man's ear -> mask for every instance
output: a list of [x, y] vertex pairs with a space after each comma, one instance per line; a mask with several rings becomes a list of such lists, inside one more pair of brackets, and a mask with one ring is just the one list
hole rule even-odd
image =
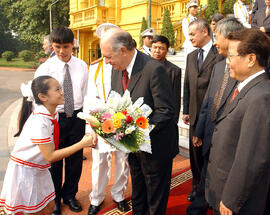
[[123, 45], [120, 49], [123, 54], [126, 54], [127, 52], [127, 48], [124, 46]]

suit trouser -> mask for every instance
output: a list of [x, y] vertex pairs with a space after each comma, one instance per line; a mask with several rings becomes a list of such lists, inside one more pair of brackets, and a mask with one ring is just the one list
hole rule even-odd
[[193, 188], [196, 188], [199, 184], [201, 178], [201, 174], [203, 165], [203, 163], [202, 146], [198, 147], [193, 147], [192, 140], [192, 139], [194, 132], [194, 127], [192, 126], [190, 126], [189, 133], [189, 148], [190, 164], [193, 178], [192, 181]]
[[[80, 179], [82, 168], [82, 162], [83, 150], [81, 150], [66, 158], [65, 159], [65, 181], [62, 187], [63, 173], [63, 160], [56, 162], [52, 164], [50, 170], [52, 177], [54, 183], [56, 196], [55, 201], [61, 201], [61, 197], [66, 200], [76, 197], [75, 196], [78, 191], [78, 184]], [[72, 145], [77, 142], [81, 140], [85, 133], [85, 121], [77, 118], [77, 113], [82, 110], [78, 110], [74, 112], [72, 117], [67, 118], [65, 113], [59, 113], [59, 149], [67, 147]]]
[[167, 204], [169, 195], [171, 178], [172, 168], [172, 158], [162, 159], [164, 158], [157, 159], [153, 159], [153, 155], [142, 152], [138, 153], [129, 153], [128, 159], [130, 167], [130, 171], [132, 180], [132, 209], [134, 215], [157, 215], [161, 215], [166, 213]]
[[210, 151], [203, 156], [204, 159], [201, 176], [201, 179], [197, 189], [197, 193], [194, 200], [191, 203], [187, 208], [186, 213], [188, 215], [207, 215], [208, 205], [205, 198], [205, 181], [208, 163]]
[[[107, 185], [110, 177], [111, 164], [112, 158], [112, 152], [103, 153], [99, 153], [99, 150], [93, 148], [92, 151], [92, 190], [89, 196], [90, 198], [91, 204], [96, 206], [100, 205], [103, 201], [105, 197], [106, 192], [105, 191]], [[117, 202], [124, 200], [124, 193], [127, 187], [129, 170], [127, 158], [128, 154], [121, 151], [115, 151], [115, 166], [114, 183], [111, 189], [111, 194], [113, 199]]]

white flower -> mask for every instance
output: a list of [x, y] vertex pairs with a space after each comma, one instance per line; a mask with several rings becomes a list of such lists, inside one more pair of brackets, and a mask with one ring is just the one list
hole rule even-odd
[[77, 117], [78, 117], [87, 121], [91, 124], [96, 127], [100, 125], [100, 123], [97, 118], [89, 114], [83, 112], [79, 112], [77, 115]]
[[152, 110], [148, 105], [144, 104], [140, 107], [140, 109], [142, 112], [143, 116], [147, 118], [152, 112]]
[[126, 136], [127, 135], [132, 133], [136, 128], [133, 126], [128, 127], [125, 131]]

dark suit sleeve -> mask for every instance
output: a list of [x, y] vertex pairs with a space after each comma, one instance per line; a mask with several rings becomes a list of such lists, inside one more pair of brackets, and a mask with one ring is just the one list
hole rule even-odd
[[189, 61], [190, 55], [188, 55], [187, 58], [187, 60], [185, 74], [184, 81], [183, 102], [183, 114], [189, 114], [189, 109], [190, 97], [190, 93], [189, 78], [189, 74], [188, 70], [189, 66], [187, 65], [189, 65]]
[[257, 23], [258, 15], [258, 13], [254, 15], [253, 16], [251, 23], [251, 27], [254, 28], [259, 28], [259, 27]]
[[173, 67], [174, 73], [173, 86], [173, 90], [175, 98], [176, 108], [176, 113], [175, 115], [177, 119], [176, 119], [178, 122], [180, 112], [181, 102], [181, 69], [177, 67], [175, 67], [174, 69]]
[[153, 71], [151, 75], [150, 86], [152, 96], [154, 105], [154, 110], [153, 114], [150, 119], [153, 124], [161, 126], [162, 123], [166, 121], [170, 120], [174, 118], [175, 111], [175, 107], [173, 97], [172, 84], [167, 73], [166, 72], [165, 68], [161, 65], [160, 65]]
[[210, 109], [209, 104], [209, 100], [211, 88], [212, 85], [216, 83], [213, 83], [213, 79], [215, 74], [215, 70], [216, 66], [214, 66], [213, 71], [212, 71], [208, 87], [202, 104], [198, 118], [198, 120], [196, 124], [196, 127], [194, 132], [194, 136], [198, 137], [202, 139], [204, 138], [204, 134], [206, 122], [207, 120], [207, 116], [209, 113]]
[[251, 17], [252, 21], [258, 9], [258, 4], [257, 0], [256, 0], [253, 7]]
[[[253, 193], [258, 183], [269, 183], [270, 150], [270, 146], [269, 142], [270, 138], [270, 117], [269, 113], [270, 107], [270, 98], [269, 93], [264, 93], [263, 95], [259, 95], [250, 102], [242, 120], [241, 127], [241, 131], [236, 150], [235, 157], [233, 164], [226, 181], [222, 195], [222, 200], [225, 205], [234, 212], [238, 213], [240, 209]], [[265, 177], [269, 177], [266, 180]]]

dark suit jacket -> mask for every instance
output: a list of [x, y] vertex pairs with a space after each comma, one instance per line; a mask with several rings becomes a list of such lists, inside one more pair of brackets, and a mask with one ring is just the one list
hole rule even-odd
[[257, 28], [264, 27], [266, 31], [266, 33], [269, 37], [270, 35], [270, 16], [269, 14], [266, 18], [266, 6], [262, 8], [257, 11], [253, 19], [252, 18], [251, 27], [253, 28]]
[[209, 82], [213, 66], [222, 58], [218, 53], [217, 49], [213, 45], [204, 61], [200, 71], [198, 72], [197, 62], [198, 54], [198, 49], [190, 53], [187, 57], [184, 85], [183, 110], [183, 114], [189, 114], [190, 118], [190, 126], [194, 126], [202, 104]]
[[227, 105], [223, 113], [217, 121], [213, 136], [205, 184], [206, 186], [206, 198], [209, 204], [217, 210], [221, 201], [230, 209], [235, 213], [242, 215], [262, 215], [264, 210], [270, 185], [270, 173], [269, 169], [270, 165], [270, 111], [270, 82], [267, 74], [262, 74], [251, 81], [243, 88], [235, 99], [231, 103]]
[[[153, 158], [157, 159], [172, 158], [179, 152], [178, 145], [178, 130], [177, 125], [174, 119], [175, 111], [175, 107], [173, 97], [172, 84], [167, 74], [164, 66], [156, 60], [138, 51], [133, 68], [127, 89], [130, 91], [132, 101], [135, 102], [140, 97], [144, 97], [144, 103], [150, 106], [153, 111], [150, 117], [150, 123], [157, 125], [151, 132], [150, 134]], [[122, 78], [122, 72], [120, 71], [112, 70], [111, 89], [123, 95]]]
[[[195, 131], [193, 135], [203, 139], [203, 155], [207, 154], [210, 148], [213, 133], [215, 124], [215, 121], [211, 121], [211, 110], [213, 106], [213, 102], [216, 94], [220, 87], [223, 80], [226, 63], [226, 59], [216, 63], [213, 69], [208, 87], [207, 91], [205, 95], [196, 126]], [[235, 79], [229, 78], [227, 85], [225, 89], [219, 106], [217, 111], [216, 120], [221, 114], [224, 110], [225, 105], [232, 92], [235, 87], [237, 82]]]
[[165, 59], [164, 64], [166, 68], [166, 70], [172, 82], [173, 87], [174, 99], [176, 109], [175, 114], [175, 119], [177, 123], [179, 119], [179, 118], [181, 103], [181, 68], [180, 68], [174, 64], [169, 61]]
[[252, 12], [252, 16], [251, 14], [252, 17], [252, 21], [257, 11], [262, 8], [266, 6], [265, 4], [265, 0], [256, 0], [253, 7]]

